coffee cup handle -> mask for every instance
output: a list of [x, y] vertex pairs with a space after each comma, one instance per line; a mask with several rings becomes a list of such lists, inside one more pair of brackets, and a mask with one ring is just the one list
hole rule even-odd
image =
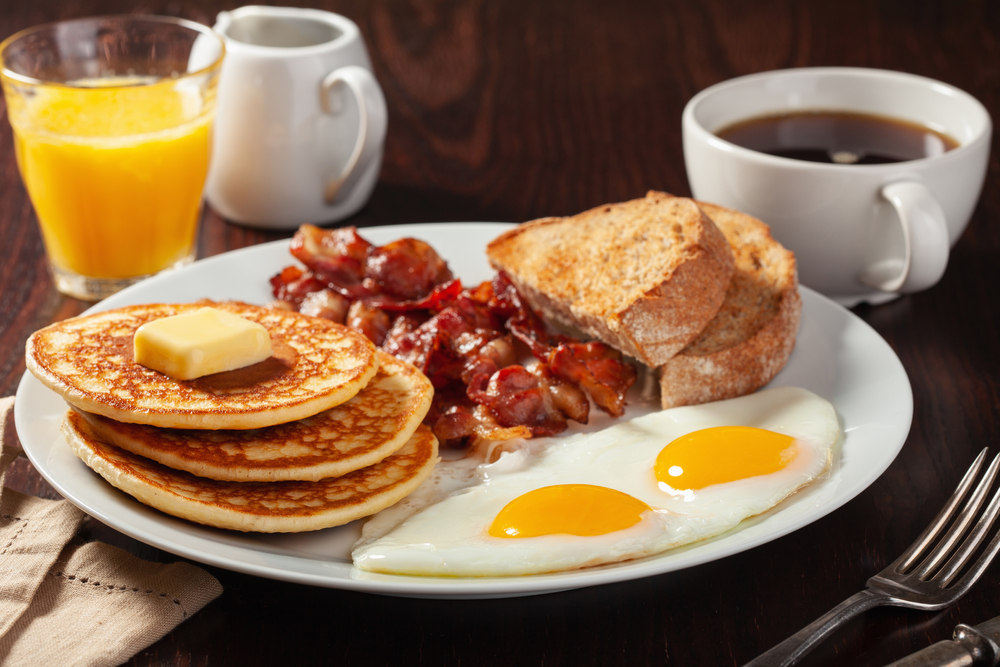
[[333, 92], [340, 85], [346, 86], [355, 99], [358, 107], [360, 120], [357, 140], [349, 158], [341, 173], [327, 182], [324, 191], [324, 198], [327, 204], [333, 204], [350, 192], [354, 182], [377, 154], [385, 138], [387, 127], [387, 108], [382, 90], [372, 74], [360, 66], [346, 66], [333, 71], [325, 77], [321, 85], [321, 107], [324, 113], [335, 115], [341, 112], [342, 106]]
[[939, 203], [923, 184], [913, 181], [891, 183], [882, 188], [880, 195], [893, 206], [901, 224], [904, 242], [904, 254], [902, 271], [892, 276], [885, 276], [873, 270], [860, 277], [863, 282], [884, 291], [909, 293], [926, 289], [937, 283], [945, 271], [949, 254], [949, 239], [945, 215]]

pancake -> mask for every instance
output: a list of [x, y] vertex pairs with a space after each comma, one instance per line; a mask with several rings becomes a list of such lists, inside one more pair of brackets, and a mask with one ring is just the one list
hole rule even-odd
[[130, 452], [152, 459], [169, 467], [216, 480], [240, 481], [318, 480], [342, 475], [378, 462], [404, 445], [419, 425], [429, 409], [433, 395], [432, 384], [418, 369], [379, 350], [379, 369], [370, 383], [348, 402], [314, 416], [288, 423], [255, 430], [180, 430], [117, 422], [101, 416], [88, 413], [81, 414], [100, 438]]
[[[214, 429], [255, 429], [311, 416], [350, 400], [375, 374], [378, 362], [373, 344], [363, 335], [331, 321], [287, 311], [236, 303], [201, 302], [175, 305], [155, 304], [130, 306], [58, 322], [31, 335], [26, 344], [26, 367], [45, 385], [62, 396], [71, 406], [118, 421], [170, 428]], [[176, 380], [138, 364], [133, 360], [133, 338], [136, 330], [147, 321], [197, 310], [207, 304], [264, 325], [271, 335], [273, 355], [265, 361], [244, 368], [186, 381]]]
[[302, 532], [336, 526], [373, 514], [405, 497], [426, 478], [437, 462], [437, 440], [428, 427], [421, 425], [400, 450], [376, 464], [341, 476], [316, 482], [298, 481], [274, 482], [226, 482], [197, 477], [186, 472], [174, 470], [106, 443], [97, 436], [79, 414], [70, 409], [63, 422], [63, 433], [75, 453], [89, 466], [114, 486], [142, 502], [168, 514], [214, 527], [249, 532]]

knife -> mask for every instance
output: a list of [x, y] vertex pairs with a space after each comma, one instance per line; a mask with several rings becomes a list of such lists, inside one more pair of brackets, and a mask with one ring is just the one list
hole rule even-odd
[[972, 627], [962, 624], [956, 626], [951, 640], [944, 640], [893, 663], [886, 667], [994, 667], [1000, 664], [1000, 617], [996, 617], [979, 625]]

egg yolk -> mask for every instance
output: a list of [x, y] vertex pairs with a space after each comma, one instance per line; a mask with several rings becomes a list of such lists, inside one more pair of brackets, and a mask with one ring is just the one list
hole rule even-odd
[[709, 486], [761, 475], [771, 474], [785, 467], [795, 456], [794, 438], [789, 436], [758, 428], [741, 426], [724, 426], [700, 430], [681, 436], [662, 449], [656, 460], [654, 471], [657, 481], [677, 490], [696, 490]]
[[494, 537], [510, 538], [533, 537], [554, 534], [567, 534], [579, 536], [595, 536], [622, 530], [639, 522], [642, 513], [651, 509], [645, 503], [623, 492], [600, 486], [581, 484], [566, 484], [538, 488], [515, 498], [502, 509], [493, 522], [488, 533]]

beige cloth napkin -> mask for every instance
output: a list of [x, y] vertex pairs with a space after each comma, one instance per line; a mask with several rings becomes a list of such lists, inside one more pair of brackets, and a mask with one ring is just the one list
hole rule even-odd
[[7, 470], [16, 457], [23, 454], [13, 431], [13, 397], [0, 399], [0, 593], [0, 666], [66, 665], [112, 666], [121, 664], [155, 642], [220, 594], [223, 589], [216, 579], [203, 570], [186, 563], [161, 564], [144, 561], [127, 552], [107, 544], [71, 542], [86, 515], [66, 500], [54, 501], [30, 496], [2, 486]]

